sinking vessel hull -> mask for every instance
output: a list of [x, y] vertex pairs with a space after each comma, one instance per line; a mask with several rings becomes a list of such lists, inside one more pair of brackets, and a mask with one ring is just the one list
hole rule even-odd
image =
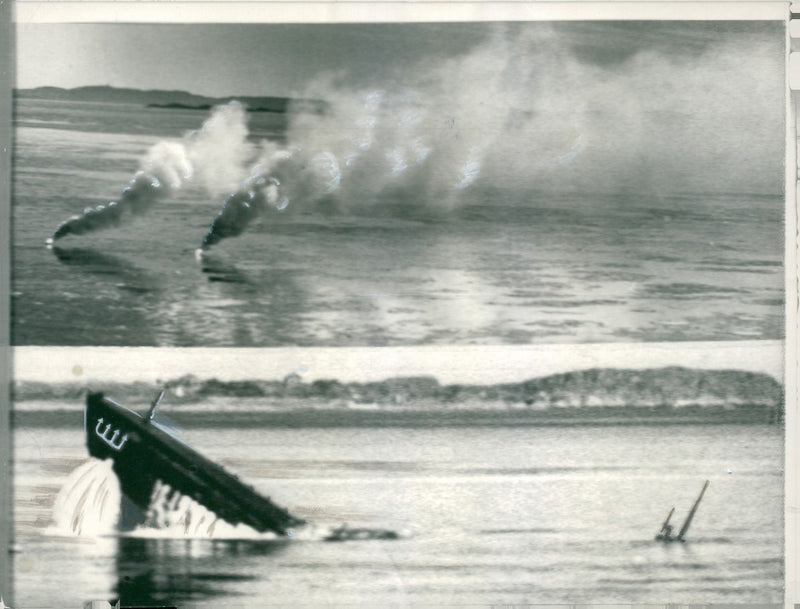
[[133, 411], [98, 393], [87, 395], [85, 414], [85, 429], [89, 455], [99, 459], [112, 459], [114, 471], [119, 479], [122, 493], [144, 513], [148, 508], [156, 481], [160, 480], [176, 491], [197, 501], [231, 524], [245, 524], [260, 532], [271, 531], [280, 535], [287, 535], [292, 528], [304, 524], [303, 520], [293, 516], [219, 466]]

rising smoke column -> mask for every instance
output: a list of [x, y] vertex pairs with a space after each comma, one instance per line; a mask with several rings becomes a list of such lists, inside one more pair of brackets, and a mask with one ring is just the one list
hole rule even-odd
[[273, 144], [264, 141], [259, 161], [253, 168], [250, 175], [242, 184], [240, 188], [226, 198], [220, 211], [214, 219], [202, 241], [201, 252], [226, 238], [240, 235], [250, 223], [270, 208], [281, 211], [287, 208], [291, 199], [299, 199], [312, 202], [336, 191], [341, 180], [341, 175], [336, 158], [327, 152], [317, 153], [307, 159], [301, 153], [278, 148]]
[[[502, 30], [463, 56], [403, 67], [402, 73], [394, 74], [371, 87], [355, 87], [339, 74], [316, 77], [302, 93], [302, 98], [325, 100], [323, 112], [310, 112], [292, 106], [285, 146], [265, 145], [258, 161], [262, 180], [274, 178], [280, 204], [271, 204], [281, 209], [289, 204], [363, 213], [387, 202], [438, 216], [465, 202], [464, 192], [483, 180], [497, 142], [512, 140], [518, 145], [510, 154], [532, 156], [532, 145], [543, 142], [543, 134], [527, 131], [534, 78], [524, 63], [514, 59], [523, 51], [512, 47], [525, 43]], [[228, 196], [201, 243], [204, 250], [227, 237], [240, 235], [253, 220], [271, 205], [268, 197], [259, 193], [259, 186], [250, 181]], [[556, 152], [563, 155], [572, 144], [571, 140]]]
[[269, 204], [282, 210], [288, 202], [278, 204], [278, 192], [279, 182], [275, 177], [267, 179], [256, 174], [241, 189], [227, 197], [222, 208], [215, 218], [203, 239], [202, 250], [226, 238], [240, 235], [253, 220], [262, 214]]
[[132, 218], [144, 215], [155, 203], [169, 195], [172, 190], [180, 188], [184, 181], [192, 176], [192, 167], [181, 143], [162, 142], [153, 146], [142, 162], [142, 169], [135, 174], [128, 187], [124, 189], [118, 201], [113, 201], [107, 204], [85, 209], [82, 214], [73, 216], [59, 225], [51, 237], [51, 242], [72, 234], [78, 235], [106, 228], [116, 227]]
[[[325, 87], [311, 90], [307, 94], [324, 97], [327, 105], [325, 112], [308, 112], [301, 108], [292, 114], [287, 146], [281, 147], [273, 142], [262, 142], [256, 165], [240, 188], [226, 198], [223, 206], [203, 238], [202, 251], [228, 237], [240, 235], [252, 221], [270, 207], [283, 211], [294, 200], [312, 206], [327, 200], [336, 208], [349, 207], [352, 201], [373, 201], [385, 188], [406, 181], [407, 188], [421, 190], [413, 173], [425, 165], [436, 145], [421, 135], [428, 126], [423, 124], [424, 117], [416, 107], [418, 100], [406, 92], [390, 94], [382, 90], [335, 90]], [[449, 175], [446, 188], [462, 188], [472, 182], [473, 166], [467, 166], [465, 175], [463, 170]]]
[[47, 243], [51, 243], [68, 235], [77, 235], [119, 226], [137, 217], [145, 215], [152, 207], [191, 180], [198, 182], [206, 191], [214, 195], [231, 190], [240, 182], [247, 166], [252, 162], [253, 148], [247, 143], [246, 111], [237, 101], [215, 108], [200, 130], [188, 133], [179, 141], [162, 141], [150, 148], [140, 163], [140, 167], [118, 200], [85, 209], [82, 214], [73, 216], [59, 225]]
[[[687, 132], [697, 125], [680, 117], [706, 110], [686, 103], [688, 93], [665, 95], [663, 83], [651, 74], [664, 73], [668, 83], [686, 82], [688, 64], [673, 61], [672, 51], [660, 53], [648, 48], [612, 64], [580, 58], [573, 47], [574, 38], [562, 34], [554, 24], [497, 24], [480, 43], [464, 54], [402, 66], [367, 87], [344, 68], [341, 74], [316, 77], [301, 94], [303, 98], [325, 100], [324, 112], [291, 111], [285, 146], [264, 146], [258, 160], [262, 179], [276, 178], [277, 199], [287, 204], [370, 214], [380, 205], [414, 209], [414, 217], [443, 214], [478, 199], [469, 192], [491, 186], [481, 204], [503, 203], [506, 193], [527, 205], [550, 192], [586, 192], [648, 189], [651, 182], [663, 182], [671, 173], [661, 171], [678, 163], [688, 179], [700, 174], [682, 159], [706, 155], [710, 147], [702, 145], [682, 149], [675, 143], [700, 139]], [[252, 182], [234, 190], [205, 236], [203, 249], [243, 232], [252, 220], [269, 208]], [[720, 80], [719, 75], [700, 65], [691, 69], [696, 96], [703, 100], [703, 82]], [[672, 137], [672, 132], [685, 134], [681, 140]], [[720, 121], [703, 121], [712, 127]], [[651, 136], [657, 128], [662, 137]]]

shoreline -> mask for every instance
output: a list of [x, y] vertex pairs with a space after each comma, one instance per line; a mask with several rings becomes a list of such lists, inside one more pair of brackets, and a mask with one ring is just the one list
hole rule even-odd
[[[226, 428], [249, 427], [306, 428], [384, 427], [407, 428], [470, 427], [497, 427], [520, 426], [531, 427], [604, 426], [727, 425], [731, 424], [783, 426], [783, 413], [760, 405], [741, 405], [734, 407], [709, 406], [661, 407], [602, 407], [537, 410], [490, 410], [486, 409], [434, 410], [409, 409], [397, 410], [326, 408], [319, 409], [305, 408], [281, 412], [248, 411], [200, 412], [187, 409], [166, 411], [165, 418], [172, 424], [187, 428]], [[35, 427], [83, 427], [83, 409], [12, 410], [12, 429]]]

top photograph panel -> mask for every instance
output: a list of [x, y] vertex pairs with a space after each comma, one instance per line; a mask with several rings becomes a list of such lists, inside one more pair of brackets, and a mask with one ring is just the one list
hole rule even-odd
[[781, 339], [784, 325], [784, 24], [780, 22], [659, 22], [240, 25], [18, 24], [12, 212], [12, 340], [15, 345], [222, 346], [361, 346], [521, 344]]

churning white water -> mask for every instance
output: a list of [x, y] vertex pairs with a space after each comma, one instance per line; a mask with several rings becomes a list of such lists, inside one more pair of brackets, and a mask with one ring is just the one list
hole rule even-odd
[[[104, 461], [91, 458], [71, 473], [59, 492], [53, 507], [53, 534], [88, 538], [119, 533], [121, 492], [119, 482], [113, 470], [113, 461], [109, 459]], [[154, 487], [144, 523], [125, 533], [132, 536], [170, 538], [271, 539], [277, 537], [272, 533], [259, 533], [247, 525], [233, 525], [221, 519], [212, 511], [188, 497], [181, 494], [159, 480]]]
[[109, 459], [102, 461], [91, 458], [72, 472], [58, 494], [53, 509], [54, 532], [67, 535], [84, 536], [95, 536], [115, 532], [119, 518], [121, 494], [119, 482], [112, 469], [113, 461]]
[[[130, 530], [120, 531], [120, 502], [122, 497], [119, 482], [113, 470], [113, 461], [90, 458], [71, 473], [59, 492], [54, 505], [52, 534], [88, 538], [121, 534], [127, 537], [174, 539], [273, 540], [278, 536], [271, 532], [261, 533], [244, 524], [234, 525], [222, 519], [209, 509], [160, 480], [156, 481], [143, 523]], [[289, 531], [288, 537], [305, 540], [322, 540], [341, 527], [341, 523], [310, 524]], [[362, 529], [364, 538], [371, 538], [371, 529]]]
[[131, 535], [153, 537], [222, 538], [275, 538], [273, 533], [261, 534], [246, 525], [233, 525], [220, 518], [212, 511], [187, 496], [183, 495], [171, 488], [171, 486], [159, 480], [155, 485], [144, 523], [133, 531]]

